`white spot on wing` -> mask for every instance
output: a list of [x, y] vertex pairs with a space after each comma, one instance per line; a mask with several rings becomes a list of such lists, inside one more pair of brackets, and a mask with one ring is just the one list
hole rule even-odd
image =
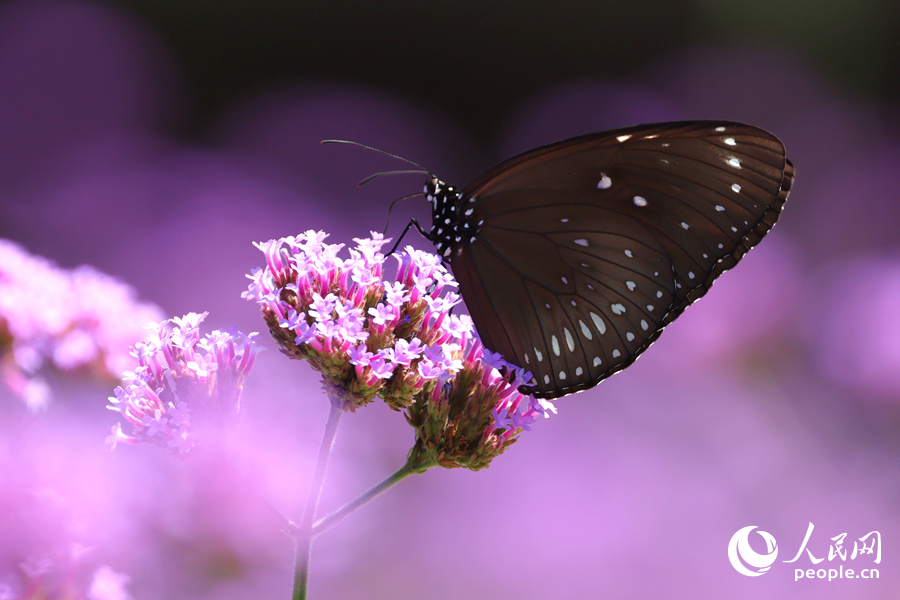
[[597, 189], [609, 189], [612, 183], [610, 177], [603, 173], [601, 173], [601, 178], [597, 185]]
[[723, 126], [721, 126], [716, 128], [715, 127], [715, 131], [719, 132], [723, 132], [727, 129]]
[[630, 134], [624, 134], [626, 135], [617, 136], [616, 139], [620, 142], [624, 142], [631, 138], [633, 136]]
[[635, 338], [634, 334], [631, 332], [627, 332], [626, 335], [626, 339], [630, 342], [634, 340]]
[[617, 349], [615, 349], [614, 351], [613, 349], [612, 355], [614, 358], [618, 358], [621, 356], [621, 352]]
[[736, 158], [733, 157], [729, 159], [728, 159], [726, 163], [733, 167], [740, 169], [741, 167], [740, 161]]
[[625, 283], [629, 290], [630, 291], [634, 291], [636, 288], [636, 284], [632, 281], [626, 281]]
[[640, 323], [641, 327], [644, 331], [647, 331], [649, 326], [648, 325], [646, 321], [647, 320], [641, 319]]
[[726, 209], [724, 207], [720, 205], [716, 205], [715, 208], [717, 211], [722, 212]]
[[576, 376], [580, 376], [583, 374], [583, 370], [580, 366], [576, 368], [575, 374]]
[[620, 315], [626, 312], [626, 310], [624, 306], [620, 303], [616, 303], [611, 305], [611, 309], [614, 314], [619, 315]]
[[552, 349], [554, 353], [556, 356], [560, 356], [560, 348], [558, 340], [555, 335], [551, 335], [551, 341]]
[[644, 197], [640, 196], [634, 196], [633, 201], [635, 205], [639, 207], [643, 207], [647, 206], [648, 202], [647, 201]]
[[585, 247], [588, 247], [589, 245], [588, 241], [585, 239], [577, 239], [573, 241], [578, 245]]
[[564, 380], [566, 379], [566, 375], [565, 371], [560, 371], [559, 374], [559, 378], [560, 380]]
[[633, 257], [633, 253], [629, 250], [628, 249], [624, 250], [625, 255], [629, 257], [629, 258]]
[[741, 190], [742, 189], [740, 185], [738, 184], [734, 184], [731, 186], [732, 190], [736, 193], [739, 193]]
[[606, 325], [600, 316], [593, 312], [590, 312], [590, 315], [597, 329], [601, 335], [605, 334], [606, 330]]
[[600, 358], [598, 357], [594, 357], [593, 360], [593, 366], [598, 366], [602, 364], [602, 362]]
[[538, 362], [542, 362], [543, 358], [543, 356], [541, 352], [535, 347], [534, 350], [535, 350], [535, 354], [537, 358]]
[[734, 138], [725, 138], [724, 140], [725, 144], [733, 146], [737, 145], [736, 144], [736, 142]]
[[589, 340], [592, 340], [592, 334], [588, 326], [581, 320], [579, 320], [579, 324], [582, 332], [585, 337]]
[[572, 335], [568, 329], [564, 327], [563, 328], [567, 346], [570, 352], [574, 352], [575, 347], [575, 343]]
[[550, 379], [549, 375], [545, 375], [544, 378], [544, 383], [549, 385]]

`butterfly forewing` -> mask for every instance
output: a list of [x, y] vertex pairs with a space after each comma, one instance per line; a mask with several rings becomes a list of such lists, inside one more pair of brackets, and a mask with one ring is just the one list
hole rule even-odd
[[496, 166], [463, 190], [459, 208], [475, 232], [453, 243], [450, 260], [464, 299], [485, 345], [535, 374], [536, 384], [530, 391], [541, 397], [552, 398], [588, 388], [630, 364], [686, 306], [704, 294], [717, 276], [735, 264], [775, 223], [789, 191], [794, 171], [776, 137], [754, 127], [730, 122], [685, 122], [642, 126], [579, 137], [528, 152]]

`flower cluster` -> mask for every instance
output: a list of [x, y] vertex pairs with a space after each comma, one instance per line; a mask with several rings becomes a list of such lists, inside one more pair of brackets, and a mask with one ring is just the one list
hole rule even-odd
[[472, 328], [471, 319], [448, 314], [461, 298], [449, 290], [457, 285], [436, 256], [412, 249], [393, 255], [399, 263], [396, 277], [390, 282], [382, 280], [385, 257], [379, 249], [389, 241], [373, 231], [372, 239], [356, 239], [357, 247], [349, 251], [349, 260], [337, 256], [343, 245], [325, 244], [326, 233], [309, 231], [301, 235], [256, 244], [265, 253], [267, 267], [252, 271], [250, 288], [242, 296], [260, 303], [268, 327], [283, 353], [293, 358], [306, 360], [323, 375], [323, 386], [331, 399], [350, 412], [380, 396], [396, 411], [411, 405], [415, 396], [444, 372], [458, 370], [461, 364], [453, 352]]
[[492, 460], [515, 442], [522, 431], [528, 431], [539, 416], [547, 417], [556, 410], [551, 402], [521, 394], [518, 388], [529, 383], [532, 375], [505, 362], [500, 355], [483, 348], [479, 341], [473, 340], [467, 347], [460, 370], [432, 390], [423, 400], [411, 405], [407, 411], [407, 420], [416, 430], [416, 442], [409, 454], [408, 463], [414, 467], [436, 465], [446, 468], [464, 467], [473, 470], [487, 468]]
[[82, 266], [70, 271], [61, 269], [46, 259], [30, 255], [20, 247], [6, 240], [0, 240], [0, 381], [25, 401], [34, 410], [43, 408], [49, 399], [49, 389], [37, 373], [47, 364], [62, 371], [84, 370], [96, 376], [118, 378], [119, 374], [135, 365], [128, 352], [129, 346], [142, 337], [142, 329], [145, 323], [162, 319], [162, 312], [155, 305], [138, 302], [134, 290], [125, 284], [88, 266]]
[[178, 454], [185, 454], [198, 443], [198, 429], [220, 423], [237, 416], [240, 406], [240, 395], [244, 379], [249, 371], [260, 348], [255, 341], [257, 333], [246, 335], [233, 329], [228, 332], [216, 330], [202, 338], [198, 328], [208, 313], [190, 313], [184, 316], [148, 326], [153, 334], [133, 347], [132, 354], [140, 363], [134, 372], [126, 372], [123, 376], [125, 387], [118, 386], [108, 408], [121, 413], [134, 429], [130, 435], [123, 432], [120, 423], [116, 423], [107, 441], [114, 446], [118, 441], [133, 444], [148, 443], [169, 449]]
[[333, 402], [350, 412], [380, 396], [394, 410], [407, 410], [407, 420], [416, 428], [417, 442], [410, 455], [411, 464], [425, 468], [429, 466], [484, 468], [540, 415], [547, 415], [553, 404], [520, 394], [517, 388], [530, 382], [531, 377], [484, 349], [474, 336], [471, 318], [449, 314], [461, 298], [451, 290], [458, 286], [437, 256], [410, 248], [393, 255], [398, 264], [396, 276], [387, 281], [383, 273], [386, 257], [379, 251], [388, 241], [374, 231], [370, 239], [355, 239], [357, 245], [346, 260], [337, 256], [344, 245], [325, 244], [325, 233], [309, 231], [301, 235], [257, 244], [266, 256], [266, 268], [253, 270], [249, 289], [243, 296], [259, 303], [270, 331], [285, 355], [306, 360], [322, 375], [324, 388]]

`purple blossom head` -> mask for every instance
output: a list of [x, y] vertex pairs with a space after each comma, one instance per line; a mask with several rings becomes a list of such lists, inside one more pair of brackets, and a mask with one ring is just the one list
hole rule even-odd
[[464, 347], [456, 346], [452, 352], [461, 366], [453, 375], [447, 372], [439, 380], [439, 384], [420, 396], [407, 410], [407, 421], [416, 429], [416, 442], [409, 455], [408, 464], [422, 470], [437, 465], [446, 468], [464, 467], [475, 471], [488, 467], [491, 461], [515, 442], [521, 432], [528, 431], [538, 417], [548, 417], [556, 408], [548, 401], [524, 395], [517, 388], [532, 381], [531, 374], [506, 363], [500, 356], [484, 349], [478, 340], [470, 340]]
[[142, 337], [145, 323], [162, 319], [161, 309], [151, 304], [139, 302], [133, 289], [123, 283], [88, 266], [65, 271], [46, 259], [31, 255], [11, 242], [0, 240], [0, 383], [22, 398], [34, 410], [44, 407], [49, 400], [49, 388], [40, 376], [42, 369], [51, 368], [64, 372], [85, 372], [105, 378], [117, 378], [124, 370], [134, 368], [136, 363], [129, 353], [129, 347]]
[[226, 332], [216, 330], [201, 338], [200, 325], [208, 313], [190, 313], [184, 316], [148, 326], [152, 334], [132, 348], [132, 355], [140, 362], [134, 372], [126, 372], [123, 377], [125, 385], [117, 387], [108, 407], [120, 413], [131, 426], [131, 433], [125, 433], [117, 422], [107, 440], [114, 448], [116, 443], [148, 443], [166, 448], [179, 455], [187, 452], [197, 444], [205, 427], [232, 420], [239, 413], [242, 384], [260, 348], [255, 341], [257, 333], [246, 335], [233, 329]]
[[87, 595], [88, 600], [132, 600], [133, 596], [127, 591], [126, 586], [131, 582], [131, 577], [124, 573], [117, 572], [107, 565], [102, 565], [95, 570]]
[[459, 300], [455, 294], [441, 295], [443, 290], [457, 285], [436, 256], [410, 248], [393, 256], [398, 262], [396, 277], [384, 279], [385, 256], [379, 250], [390, 241], [373, 232], [371, 238], [357, 239], [347, 258], [339, 256], [344, 245], [325, 244], [326, 233], [309, 231], [302, 235], [256, 244], [266, 255], [266, 268], [254, 270], [250, 278], [252, 282], [244, 297], [258, 302], [271, 332], [282, 352], [291, 357], [306, 360], [322, 374], [324, 387], [332, 400], [339, 403], [344, 410], [354, 410], [380, 396], [395, 410], [401, 410], [412, 403], [416, 394], [426, 387], [430, 390], [440, 373], [428, 353], [441, 353], [444, 345], [466, 335], [472, 326], [460, 325], [461, 318], [448, 318], [449, 309]]

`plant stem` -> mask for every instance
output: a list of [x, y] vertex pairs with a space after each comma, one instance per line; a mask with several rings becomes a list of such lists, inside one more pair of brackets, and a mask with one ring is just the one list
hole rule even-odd
[[338, 424], [343, 411], [340, 407], [340, 403], [332, 400], [328, 418], [319, 450], [311, 485], [303, 513], [299, 529], [301, 535], [296, 542], [294, 583], [292, 600], [305, 600], [307, 596], [307, 590], [309, 573], [310, 551], [313, 537], [312, 533], [315, 514], [323, 486], [326, 468], [334, 441]]
[[408, 463], [395, 473], [373, 487], [357, 498], [326, 517], [316, 522], [312, 530], [312, 536], [315, 537], [334, 526], [355, 510], [368, 502], [400, 481], [413, 474], [422, 471], [423, 464], [414, 466]]

